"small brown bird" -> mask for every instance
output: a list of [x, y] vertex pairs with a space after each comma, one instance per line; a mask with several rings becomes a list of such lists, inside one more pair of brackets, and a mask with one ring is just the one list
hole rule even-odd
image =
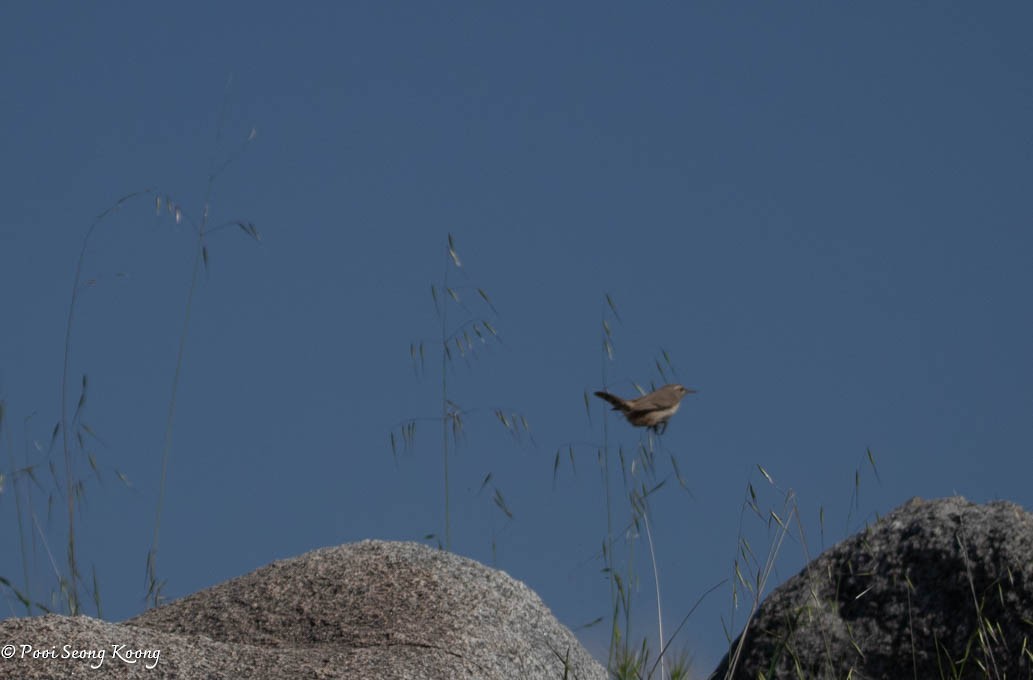
[[604, 391], [597, 391], [594, 395], [613, 405], [614, 409], [623, 413], [630, 424], [636, 427], [646, 427], [659, 434], [663, 434], [666, 430], [669, 419], [677, 412], [682, 398], [687, 394], [696, 393], [694, 389], [687, 388], [679, 384], [668, 384], [650, 393], [635, 399], [626, 400]]

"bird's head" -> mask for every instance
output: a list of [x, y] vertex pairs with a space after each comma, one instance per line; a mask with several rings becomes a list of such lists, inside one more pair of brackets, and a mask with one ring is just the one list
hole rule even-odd
[[688, 394], [696, 393], [695, 389], [688, 388], [680, 384], [672, 385], [680, 398]]

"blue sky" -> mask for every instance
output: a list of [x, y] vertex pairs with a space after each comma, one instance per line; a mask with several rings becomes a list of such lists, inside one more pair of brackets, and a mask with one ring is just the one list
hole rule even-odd
[[[449, 397], [465, 410], [465, 435], [450, 461], [453, 549], [525, 580], [571, 628], [607, 614], [609, 593], [597, 555], [607, 528], [597, 449], [603, 440], [603, 402], [586, 415], [583, 395], [604, 385], [623, 395], [658, 379], [654, 361], [666, 349], [680, 381], [696, 389], [663, 438], [656, 474], [669, 479], [673, 453], [691, 494], [672, 481], [651, 499], [651, 520], [668, 632], [708, 588], [730, 577], [740, 535], [762, 554], [772, 534], [742, 509], [748, 483], [772, 509], [792, 489], [805, 535], [783, 544], [774, 581], [787, 579], [817, 552], [912, 497], [963, 496], [1033, 506], [1033, 358], [1031, 219], [1033, 63], [1028, 2], [972, 6], [852, 3], [623, 5], [315, 3], [289, 9], [269, 4], [6, 4], [0, 14], [2, 217], [0, 221], [0, 395], [6, 402], [0, 469], [39, 465], [33, 504], [44, 535], [60, 563], [67, 530], [60, 502], [49, 519], [45, 495], [53, 483], [47, 469], [49, 435], [58, 418], [65, 326], [78, 253], [91, 220], [125, 194], [151, 188], [199, 219], [211, 168], [233, 156], [209, 195], [211, 223], [252, 220], [263, 237], [257, 244], [234, 227], [208, 236], [209, 265], [196, 289], [179, 386], [159, 555], [167, 595], [175, 598], [313, 548], [370, 538], [415, 539], [444, 529], [440, 432], [440, 353], [432, 350], [440, 330], [430, 290], [447, 268], [445, 241], [452, 232], [463, 268], [448, 275], [473, 315], [451, 307], [454, 323], [486, 316], [500, 337], [449, 368]], [[164, 433], [196, 241], [190, 221], [155, 215], [153, 195], [129, 202], [98, 226], [89, 244], [71, 344], [72, 384], [90, 376], [85, 420], [104, 443], [91, 442], [102, 480], [80, 459], [76, 474], [89, 479], [77, 529], [81, 564], [98, 572], [105, 618], [125, 619], [143, 608], [145, 559], [153, 531]], [[732, 595], [727, 584], [707, 597], [677, 638], [705, 674], [722, 654]], [[9, 475], [0, 498], [0, 575], [22, 584], [14, 484]], [[642, 536], [631, 551], [640, 581], [633, 635], [654, 635], [653, 586]], [[491, 412], [498, 407], [525, 414], [535, 441], [512, 442]], [[421, 418], [412, 450], [393, 458], [388, 433], [409, 418]], [[621, 316], [612, 320], [614, 360], [603, 364], [600, 336], [609, 293]], [[608, 442], [633, 454], [642, 434], [611, 418]], [[36, 551], [34, 596], [46, 600], [53, 579], [43, 547]], [[430, 355], [423, 375], [414, 374], [408, 347], [424, 339]], [[602, 626], [577, 631], [593, 653], [606, 655]], [[574, 443], [576, 469], [565, 459], [554, 481], [554, 454]], [[514, 514], [508, 521], [491, 502], [495, 487]], [[477, 287], [488, 293], [498, 315], [478, 303]], [[4, 595], [1, 615], [17, 613], [16, 600]], [[627, 503], [615, 503], [615, 523], [627, 520]]]

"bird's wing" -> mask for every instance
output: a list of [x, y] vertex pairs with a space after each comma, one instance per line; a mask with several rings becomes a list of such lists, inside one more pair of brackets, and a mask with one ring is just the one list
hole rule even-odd
[[633, 402], [633, 410], [638, 411], [646, 411], [661, 410], [673, 407], [679, 401], [676, 394], [669, 390], [661, 389], [648, 394], [638, 399]]

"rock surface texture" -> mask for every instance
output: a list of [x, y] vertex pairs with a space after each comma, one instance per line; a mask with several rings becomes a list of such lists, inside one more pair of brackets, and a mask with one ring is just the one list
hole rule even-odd
[[[829, 549], [769, 596], [746, 631], [733, 678], [838, 678], [869, 679], [922, 678], [1032, 678], [1033, 670], [1033, 517], [1015, 504], [1004, 502], [975, 505], [959, 497], [933, 501], [911, 500], [860, 533]], [[738, 641], [711, 677], [725, 678]]]
[[[186, 680], [217, 678], [477, 678], [606, 679], [606, 671], [552, 615], [534, 592], [508, 575], [462, 557], [417, 544], [368, 541], [313, 552], [276, 563], [117, 624], [84, 617], [47, 616], [0, 621], [0, 645], [15, 644], [15, 659], [0, 658], [0, 678], [181, 678]], [[72, 650], [104, 650], [103, 659], [63, 659], [65, 644]], [[53, 650], [58, 658], [21, 658], [21, 645], [32, 645], [34, 650]], [[156, 667], [152, 656], [130, 662], [135, 650], [159, 650]]]

